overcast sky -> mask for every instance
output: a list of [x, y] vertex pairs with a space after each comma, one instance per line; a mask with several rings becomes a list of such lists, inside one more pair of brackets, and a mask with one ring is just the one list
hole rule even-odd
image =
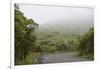
[[20, 9], [24, 14], [25, 16], [32, 19], [39, 24], [43, 24], [48, 22], [51, 21], [62, 20], [70, 22], [73, 21], [75, 22], [80, 21], [80, 23], [83, 21], [87, 21], [91, 23], [93, 23], [93, 9], [91, 8], [80, 8], [76, 7], [78, 8], [68, 7], [59, 7], [55, 6], [57, 7], [53, 6], [45, 6], [41, 5], [43, 6], [39, 5], [32, 5], [18, 4], [20, 8]]

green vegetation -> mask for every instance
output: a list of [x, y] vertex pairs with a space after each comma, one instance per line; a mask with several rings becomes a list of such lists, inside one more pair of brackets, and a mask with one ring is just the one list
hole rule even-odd
[[[24, 64], [31, 64], [28, 62], [29, 63], [26, 62], [27, 58], [27, 55], [28, 57], [30, 53], [34, 52], [35, 48], [33, 47], [35, 47], [36, 39], [37, 39], [35, 33], [35, 29], [37, 28], [38, 24], [36, 23], [31, 19], [27, 19], [24, 15], [20, 10], [18, 6], [18, 5], [15, 4], [15, 10], [14, 8], [15, 12], [15, 65]], [[38, 54], [33, 53], [35, 54], [32, 55], [36, 55], [34, 57]]]
[[[64, 53], [65, 51], [74, 51], [76, 48], [74, 47], [77, 45], [75, 42], [77, 42], [77, 39], [76, 39], [77, 36], [71, 36], [70, 34], [69, 36], [64, 33], [59, 33], [59, 32], [57, 32], [55, 33], [55, 32], [48, 32], [48, 33], [46, 33], [44, 32], [44, 33], [38, 33], [38, 37], [37, 37], [37, 43], [36, 43], [37, 45], [41, 49], [37, 51], [40, 51], [41, 50], [42, 53], [52, 53], [53, 52], [53, 53], [58, 51], [63, 51]], [[57, 33], [57, 34], [56, 34]]]
[[79, 52], [79, 55], [85, 57], [89, 59], [94, 59], [94, 28], [90, 28], [88, 31], [80, 34], [76, 32], [78, 31], [74, 31], [74, 34], [72, 30], [71, 33], [70, 33], [65, 30], [66, 32], [59, 31], [61, 32], [55, 31], [49, 31], [49, 33], [47, 29], [46, 31], [41, 30], [37, 30], [39, 25], [36, 23], [31, 19], [29, 19], [26, 17], [24, 15], [20, 10], [18, 5], [15, 4], [15, 10], [14, 8], [15, 14], [15, 65], [22, 65], [31, 64], [35, 64], [39, 63], [39, 60], [38, 59], [41, 54], [55, 53], [58, 52], [68, 52], [72, 51], [71, 52], [75, 51]]
[[90, 28], [89, 31], [84, 34], [79, 40], [79, 45], [78, 49], [80, 54], [78, 55], [83, 56], [84, 56], [90, 59], [94, 59], [94, 28]]

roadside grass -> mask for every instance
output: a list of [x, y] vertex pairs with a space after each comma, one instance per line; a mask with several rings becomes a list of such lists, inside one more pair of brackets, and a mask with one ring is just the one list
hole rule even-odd
[[19, 61], [18, 61], [16, 65], [27, 65], [34, 64], [38, 64], [39, 63], [38, 58], [40, 54], [41, 53], [30, 53], [26, 58], [25, 60]]

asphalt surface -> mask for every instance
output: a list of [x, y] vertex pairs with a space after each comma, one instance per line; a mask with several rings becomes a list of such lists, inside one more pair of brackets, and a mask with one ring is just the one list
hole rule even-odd
[[56, 63], [69, 62], [74, 62], [87, 61], [87, 59], [75, 56], [78, 54], [75, 52], [68, 53], [70, 52], [67, 53], [58, 53], [52, 54], [42, 55], [39, 57], [40, 63], [40, 64], [51, 63]]

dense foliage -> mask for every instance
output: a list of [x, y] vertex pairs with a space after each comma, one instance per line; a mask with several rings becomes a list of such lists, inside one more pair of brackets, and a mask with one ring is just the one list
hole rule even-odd
[[79, 45], [78, 49], [81, 56], [85, 56], [92, 59], [94, 58], [94, 28], [90, 28], [89, 31], [84, 34], [79, 40]]
[[18, 6], [18, 5], [15, 4], [15, 10], [14, 8], [15, 14], [15, 64], [20, 64], [21, 63], [22, 65], [21, 61], [24, 62], [24, 61], [29, 54], [33, 52], [34, 52], [35, 43], [36, 39], [35, 30], [37, 28], [38, 24], [36, 23], [31, 19], [26, 19], [28, 18], [24, 16], [24, 15], [20, 10]]
[[67, 35], [66, 33], [56, 32], [40, 32], [38, 31], [37, 41], [36, 44], [38, 48], [37, 51], [42, 53], [42, 54], [46, 53], [44, 54], [49, 53], [62, 52], [75, 51], [76, 50], [78, 39], [77, 41], [77, 36]]

